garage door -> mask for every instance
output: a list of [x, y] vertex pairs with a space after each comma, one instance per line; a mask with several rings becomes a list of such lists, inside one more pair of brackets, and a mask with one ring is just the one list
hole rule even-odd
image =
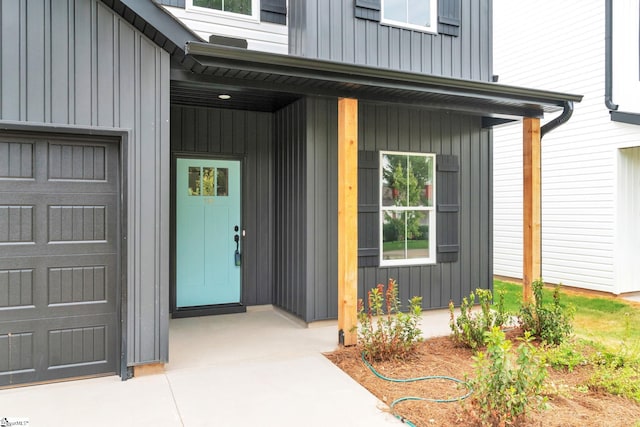
[[119, 361], [118, 283], [119, 269], [119, 146], [118, 141], [100, 139], [32, 138], [20, 135], [0, 134], [0, 386], [116, 372]]

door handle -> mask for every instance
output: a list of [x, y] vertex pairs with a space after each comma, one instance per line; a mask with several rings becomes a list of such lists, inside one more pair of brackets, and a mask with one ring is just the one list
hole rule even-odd
[[241, 255], [239, 251], [239, 242], [240, 238], [238, 233], [237, 235], [239, 228], [237, 225], [233, 228], [236, 233], [234, 236], [234, 240], [236, 244], [236, 248], [234, 256], [234, 261], [236, 266], [240, 266], [241, 264]]

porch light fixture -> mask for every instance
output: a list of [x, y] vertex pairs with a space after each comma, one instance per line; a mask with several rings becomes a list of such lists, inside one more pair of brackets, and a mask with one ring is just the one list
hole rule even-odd
[[218, 98], [222, 100], [227, 100], [231, 99], [231, 95], [227, 94], [222, 94], [218, 95]]

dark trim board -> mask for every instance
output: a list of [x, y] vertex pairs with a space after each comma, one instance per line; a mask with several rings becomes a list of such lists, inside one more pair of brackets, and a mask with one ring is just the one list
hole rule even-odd
[[242, 313], [247, 312], [246, 307], [242, 304], [219, 304], [219, 305], [187, 307], [176, 309], [172, 312], [172, 318], [183, 318], [203, 316], [227, 314]]

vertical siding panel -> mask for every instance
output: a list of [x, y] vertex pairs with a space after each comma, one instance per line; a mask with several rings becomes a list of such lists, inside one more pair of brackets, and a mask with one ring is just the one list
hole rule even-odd
[[52, 0], [50, 21], [52, 29], [57, 29], [50, 32], [51, 48], [51, 73], [50, 77], [51, 85], [51, 94], [50, 98], [53, 104], [50, 106], [51, 110], [51, 121], [55, 123], [61, 123], [66, 124], [70, 122], [67, 105], [69, 105], [69, 76], [70, 72], [69, 67], [69, 33], [67, 29], [69, 25], [68, 4], [67, 0]]
[[207, 134], [208, 126], [207, 128], [208, 117], [207, 110], [203, 109], [196, 109], [196, 117], [195, 139], [194, 143], [196, 152], [207, 152]]
[[195, 143], [196, 119], [195, 108], [189, 108], [184, 110], [183, 119], [181, 123], [183, 131], [182, 135], [182, 139], [181, 150], [190, 152], [195, 151], [196, 144]]
[[155, 122], [157, 126], [155, 146], [160, 148], [156, 150], [160, 167], [155, 169], [157, 184], [155, 193], [158, 198], [156, 209], [158, 215], [156, 231], [156, 239], [160, 246], [156, 250], [156, 267], [158, 278], [155, 297], [159, 301], [156, 316], [159, 317], [157, 331], [159, 339], [156, 359], [168, 360], [169, 348], [169, 299], [170, 273], [169, 269], [170, 249], [170, 232], [171, 226], [170, 203], [170, 128], [169, 124], [170, 114], [170, 93], [169, 82], [170, 56], [157, 47], [155, 52], [156, 58], [156, 93], [160, 95], [156, 105], [156, 117]]
[[97, 124], [100, 126], [106, 126], [110, 127], [115, 126], [114, 119], [114, 110], [115, 108], [113, 95], [114, 91], [114, 69], [112, 65], [114, 62], [114, 38], [113, 25], [114, 17], [112, 13], [104, 8], [105, 7], [100, 5], [97, 9], [97, 21], [96, 30], [97, 36], [96, 47], [97, 61], [96, 72], [98, 77], [97, 82], [96, 96]]
[[90, 77], [90, 100], [91, 104], [90, 125], [97, 125], [98, 117], [98, 79], [99, 75], [98, 64], [98, 42], [97, 29], [98, 25], [97, 10], [100, 6], [95, 1], [90, 3], [91, 24], [89, 38], [90, 36], [90, 45], [91, 49], [90, 54], [90, 62], [91, 72]]
[[45, 97], [44, 86], [45, 66], [44, 61], [45, 57], [44, 44], [45, 1], [41, 0], [31, 0], [26, 3], [26, 24], [27, 28], [26, 35], [26, 68], [25, 72], [26, 86], [26, 120], [43, 122], [45, 118], [44, 115]]
[[[256, 198], [251, 197], [247, 194], [249, 191], [259, 193], [260, 189], [257, 176], [258, 172], [256, 157], [255, 155], [247, 155], [244, 160], [242, 174], [244, 178], [243, 183], [242, 229], [246, 230], [247, 234], [242, 240], [243, 263], [242, 272], [242, 302], [246, 305], [255, 305], [257, 300], [257, 286], [247, 286], [248, 283], [256, 283], [257, 279], [256, 275], [257, 269], [255, 265], [258, 261], [258, 256], [257, 246], [258, 242], [257, 223], [257, 213], [258, 207], [256, 203]], [[245, 145], [247, 152], [252, 153], [256, 153], [256, 126], [248, 126], [248, 133]], [[256, 123], [256, 118], [254, 113], [247, 113], [249, 117], [247, 123]]]
[[[155, 118], [153, 114], [154, 110], [142, 107], [136, 109], [136, 131], [139, 137], [139, 141], [137, 149], [137, 160], [135, 164], [137, 217], [137, 245], [140, 249], [140, 280], [136, 284], [141, 301], [139, 308], [141, 336], [147, 338], [141, 340], [137, 356], [141, 361], [152, 360], [158, 340], [155, 328], [158, 320], [155, 314], [157, 307], [157, 301], [154, 287], [142, 284], [155, 283], [159, 278], [156, 272], [155, 251], [142, 251], [145, 244], [157, 245], [155, 221], [147, 219], [157, 217], [155, 210], [156, 198], [157, 172], [153, 146], [155, 142], [155, 131], [153, 124]], [[136, 34], [135, 38], [138, 62], [136, 69], [136, 94], [138, 101], [146, 105], [148, 100], [155, 100], [153, 79], [148, 77], [155, 75], [154, 65], [155, 63], [154, 52], [148, 41]], [[151, 107], [155, 108], [154, 103], [149, 103]]]
[[82, 1], [76, 0], [73, 10], [71, 10], [74, 28], [72, 35], [72, 51], [75, 57], [73, 67], [72, 65], [74, 93], [73, 101], [74, 113], [74, 123], [81, 125], [91, 125], [92, 107], [92, 42], [91, 37], [93, 20], [91, 14], [91, 2]]
[[170, 126], [170, 133], [171, 149], [175, 151], [181, 151], [182, 137], [181, 138], [182, 128], [181, 124], [182, 120], [182, 110], [179, 106], [171, 105], [170, 110], [170, 115], [171, 119]]
[[0, 80], [1, 94], [1, 108], [0, 112], [3, 119], [12, 120], [20, 120], [21, 93], [21, 81], [20, 77], [21, 71], [21, 56], [24, 52], [23, 43], [26, 41], [22, 37], [23, 31], [21, 28], [22, 17], [21, 8], [25, 6], [23, 1], [1, 2], [1, 20], [0, 31], [2, 43], [2, 53], [0, 59], [0, 70], [2, 77]]

